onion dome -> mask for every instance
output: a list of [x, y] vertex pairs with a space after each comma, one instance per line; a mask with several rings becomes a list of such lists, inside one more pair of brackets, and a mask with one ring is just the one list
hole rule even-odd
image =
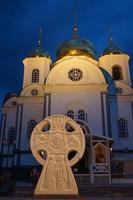
[[28, 57], [45, 57], [49, 58], [50, 57], [47, 51], [44, 50], [42, 43], [42, 33], [41, 29], [39, 29], [39, 33], [38, 37], [37, 46], [35, 49], [30, 52], [29, 53], [27, 56]]
[[103, 55], [117, 54], [123, 54], [123, 51], [118, 47], [114, 44], [112, 37], [110, 37], [109, 40], [109, 46], [106, 48], [104, 50], [102, 54]]
[[57, 48], [56, 55], [57, 60], [65, 56], [69, 56], [82, 55], [86, 55], [92, 58], [96, 59], [96, 52], [94, 47], [92, 43], [88, 40], [81, 38], [80, 39], [77, 35], [77, 29], [78, 31], [77, 27], [74, 27], [73, 32], [73, 38], [69, 40], [64, 41], [61, 45]]

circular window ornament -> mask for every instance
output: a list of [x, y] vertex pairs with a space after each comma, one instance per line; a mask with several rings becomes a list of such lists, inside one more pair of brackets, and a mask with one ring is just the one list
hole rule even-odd
[[116, 93], [121, 94], [123, 92], [122, 88], [118, 87], [117, 89], [116, 87]]
[[17, 102], [15, 101], [13, 101], [12, 104], [12, 106], [15, 106], [13, 107], [17, 106]]
[[73, 81], [78, 81], [83, 77], [83, 73], [80, 69], [76, 68], [71, 69], [68, 73], [69, 80], [70, 79]]
[[37, 96], [38, 94], [38, 90], [34, 89], [31, 91], [31, 95], [33, 96]]

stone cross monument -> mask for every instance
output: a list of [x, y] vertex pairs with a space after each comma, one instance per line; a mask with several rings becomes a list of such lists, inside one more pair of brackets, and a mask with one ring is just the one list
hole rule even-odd
[[78, 195], [78, 191], [76, 183], [72, 172], [71, 167], [79, 161], [82, 157], [84, 152], [85, 146], [85, 141], [83, 132], [80, 126], [72, 119], [62, 115], [52, 115], [54, 116], [47, 117], [36, 126], [32, 133], [30, 142], [31, 150], [33, 154], [36, 159], [43, 167], [39, 180], [35, 189], [35, 195]]

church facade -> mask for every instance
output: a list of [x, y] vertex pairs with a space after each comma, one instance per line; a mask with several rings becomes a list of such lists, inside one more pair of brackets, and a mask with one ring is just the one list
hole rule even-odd
[[[133, 90], [131, 86], [129, 67], [129, 56], [116, 46], [110, 37], [108, 47], [104, 50], [102, 55], [97, 60], [95, 50], [91, 42], [85, 39], [78, 37], [76, 28], [74, 28], [74, 33], [72, 39], [64, 41], [58, 48], [56, 52], [56, 61], [52, 62], [47, 52], [43, 49], [41, 37], [39, 37], [37, 47], [31, 52], [27, 56], [23, 61], [24, 67], [23, 84], [21, 92], [18, 97], [14, 92], [7, 96], [3, 102], [0, 126], [0, 150], [1, 156], [0, 164], [2, 168], [13, 168], [28, 169], [39, 165], [36, 161], [31, 153], [30, 146], [30, 136], [35, 126], [46, 117], [52, 115], [65, 115], [75, 120], [81, 127], [85, 135], [86, 143], [86, 149], [82, 160], [73, 168], [74, 174], [87, 174], [91, 183], [97, 183], [104, 180], [111, 184], [111, 174], [115, 176], [126, 177], [133, 175], [132, 171], [133, 165]], [[39, 156], [43, 156], [44, 152], [42, 151]]]

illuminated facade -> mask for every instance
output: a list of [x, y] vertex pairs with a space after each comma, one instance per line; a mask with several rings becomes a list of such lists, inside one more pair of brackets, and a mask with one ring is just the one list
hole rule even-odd
[[88, 40], [79, 38], [75, 28], [73, 38], [62, 43], [58, 48], [56, 52], [56, 60], [53, 64], [48, 54], [43, 48], [41, 38], [39, 38], [37, 48], [28, 55], [23, 61], [24, 65], [23, 87], [19, 96], [12, 94], [7, 97], [3, 103], [1, 121], [0, 127], [1, 131], [0, 149], [1, 153], [1, 167], [14, 167], [27, 169], [38, 164], [30, 153], [29, 142], [30, 135], [36, 124], [46, 117], [55, 114], [67, 115], [79, 123], [83, 130], [86, 137], [86, 150], [83, 158], [80, 163], [73, 167], [73, 171], [78, 174], [88, 174], [88, 180], [92, 183], [97, 183], [103, 181], [111, 183], [111, 167], [112, 169], [112, 174], [116, 174], [127, 177], [132, 174], [133, 162], [133, 91], [131, 85], [129, 66], [129, 56], [113, 44], [112, 38], [109, 39], [109, 45], [104, 51], [101, 57], [97, 59], [94, 47]]

